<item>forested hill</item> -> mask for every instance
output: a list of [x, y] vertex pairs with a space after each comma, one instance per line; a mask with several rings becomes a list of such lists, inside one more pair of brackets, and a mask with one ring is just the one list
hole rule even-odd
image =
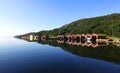
[[92, 18], [88, 18], [75, 21], [69, 24], [63, 26], [63, 27], [48, 31], [42, 31], [38, 32], [39, 34], [46, 35], [51, 35], [55, 36], [61, 34], [75, 34], [90, 33], [98, 33], [102, 34], [111, 35], [119, 37], [120, 35], [120, 13], [116, 13], [112, 14], [104, 16], [96, 17]]
[[[84, 33], [84, 34], [88, 33], [92, 33], [105, 34], [111, 36], [113, 35], [114, 36], [120, 37], [120, 13], [115, 13], [113, 14], [112, 14], [104, 16], [97, 17], [91, 18], [81, 19], [73, 22], [69, 24], [67, 24], [62, 27], [51, 30], [47, 31], [49, 30], [43, 31], [41, 31], [34, 33], [31, 34], [38, 34], [45, 35], [56, 36], [62, 34], [68, 35], [71, 34], [80, 34]], [[28, 34], [23, 34], [26, 35]]]

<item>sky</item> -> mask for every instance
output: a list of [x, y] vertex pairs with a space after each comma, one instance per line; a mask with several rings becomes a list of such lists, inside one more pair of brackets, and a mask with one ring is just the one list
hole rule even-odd
[[85, 18], [89, 18], [99, 16], [106, 15], [114, 13], [120, 13], [120, 0], [0, 0], [0, 37], [3, 36], [13, 36], [30, 32], [35, 32], [43, 30], [49, 30], [53, 29], [58, 28], [66, 24], [73, 22], [73, 21]]

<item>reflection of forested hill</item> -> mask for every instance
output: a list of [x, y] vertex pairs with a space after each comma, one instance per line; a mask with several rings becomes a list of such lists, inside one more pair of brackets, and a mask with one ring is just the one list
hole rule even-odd
[[66, 44], [58, 44], [57, 42], [53, 41], [43, 41], [42, 43], [42, 41], [38, 43], [43, 44], [48, 44], [52, 46], [56, 46], [60, 47], [64, 50], [76, 55], [83, 57], [93, 58], [107, 61], [115, 63], [120, 64], [120, 47], [114, 46], [99, 46], [95, 48], [91, 47], [86, 47], [85, 45], [85, 47], [72, 45]]
[[117, 63], [119, 63], [120, 65], [120, 57], [119, 59], [120, 55], [120, 48], [119, 48], [116, 46], [103, 46], [94, 48], [90, 47], [89, 48], [87, 47], [73, 46], [68, 46], [68, 48], [64, 47], [62, 47], [63, 49], [68, 51], [74, 54], [84, 57], [92, 58], [99, 59], [112, 62]]

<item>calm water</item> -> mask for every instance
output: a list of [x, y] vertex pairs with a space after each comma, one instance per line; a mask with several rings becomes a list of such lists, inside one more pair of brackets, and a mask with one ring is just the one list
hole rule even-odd
[[38, 42], [40, 43], [34, 42], [28, 42], [26, 41], [13, 38], [0, 38], [0, 73], [120, 73], [120, 48], [115, 46], [103, 46], [95, 48], [89, 47], [74, 46], [65, 44], [59, 44], [53, 41], [43, 42]]

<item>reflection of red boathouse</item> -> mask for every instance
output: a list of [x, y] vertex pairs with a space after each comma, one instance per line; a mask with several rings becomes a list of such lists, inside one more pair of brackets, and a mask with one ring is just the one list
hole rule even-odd
[[39, 36], [35, 35], [37, 36], [34, 36], [34, 40], [36, 41], [39, 40]]
[[98, 40], [97, 42], [98, 36], [99, 35], [95, 34], [90, 35], [92, 36], [92, 41], [91, 39], [92, 43], [93, 48], [94, 47], [98, 46]]
[[28, 40], [30, 39], [30, 36], [24, 35], [26, 36], [22, 36], [21, 39]]
[[71, 35], [72, 39], [71, 38], [72, 43], [70, 44], [75, 45], [76, 45], [76, 35]]
[[64, 35], [59, 35], [57, 36], [58, 40], [56, 40], [60, 43], [64, 43]]
[[76, 36], [76, 45], [81, 45], [81, 36], [82, 35], [78, 34]]
[[59, 34], [57, 37], [57, 42], [60, 43], [62, 43], [60, 41], [61, 37]]
[[86, 35], [85, 34], [81, 34], [81, 45], [84, 46], [86, 45]]
[[72, 36], [70, 35], [67, 36], [68, 40], [67, 43], [70, 44], [72, 44]]

